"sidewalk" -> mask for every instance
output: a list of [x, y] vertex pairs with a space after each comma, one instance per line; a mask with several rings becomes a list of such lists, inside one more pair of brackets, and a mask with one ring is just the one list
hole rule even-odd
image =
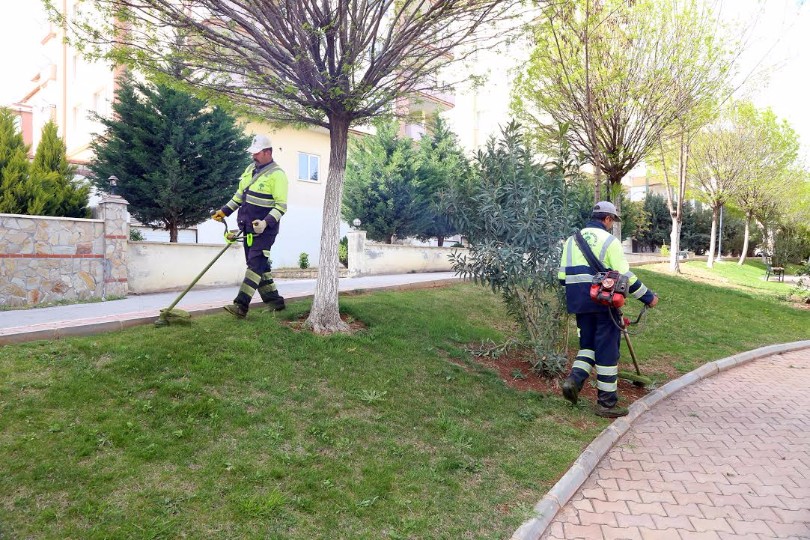
[[[714, 376], [709, 364], [671, 383], [669, 397], [657, 399], [624, 419], [616, 420], [584, 453], [575, 465], [534, 509], [539, 516], [519, 529], [512, 539], [570, 540], [629, 539], [649, 540], [736, 539], [810, 539], [810, 397], [810, 341], [761, 348], [714, 363]], [[555, 515], [554, 503], [563, 504], [550, 523], [542, 518]], [[590, 460], [598, 463], [587, 469], [584, 462]], [[701, 379], [695, 375], [699, 371], [708, 377]]]
[[[75, 335], [88, 335], [143, 324], [151, 324], [156, 320], [161, 309], [169, 306], [181, 291], [133, 296], [124, 299], [90, 303], [5, 311], [0, 311], [0, 345], [43, 339], [55, 339]], [[435, 286], [460, 279], [451, 272], [386, 275], [339, 279], [340, 292], [417, 286], [422, 287]], [[222, 288], [192, 289], [176, 307], [197, 315], [220, 312], [223, 306], [232, 302], [239, 287], [235, 285]], [[280, 294], [288, 300], [313, 296], [315, 288], [316, 279], [276, 280]]]

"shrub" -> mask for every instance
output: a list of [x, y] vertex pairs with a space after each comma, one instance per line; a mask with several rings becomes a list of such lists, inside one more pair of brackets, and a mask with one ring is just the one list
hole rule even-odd
[[299, 268], [304, 269], [306, 269], [310, 267], [309, 262], [308, 255], [306, 252], [302, 252], [299, 256]]
[[485, 151], [478, 152], [471, 179], [453, 185], [444, 196], [446, 212], [469, 241], [469, 254], [452, 253], [451, 258], [453, 268], [458, 274], [500, 292], [509, 312], [523, 328], [535, 353], [532, 365], [535, 370], [546, 375], [556, 375], [564, 370], [567, 362], [564, 335], [565, 311], [564, 292], [557, 279], [563, 241], [572, 231], [571, 209], [567, 205], [564, 177], [560, 170], [535, 163], [517, 124], [512, 123], [503, 129], [500, 141], [490, 140]]
[[662, 245], [660, 252], [661, 256], [668, 257], [670, 253], [670, 251], [668, 245], [664, 244], [665, 245]]
[[348, 238], [345, 236], [341, 238], [338, 248], [338, 253], [339, 261], [344, 267], [348, 267]]
[[143, 241], [146, 239], [145, 238], [140, 230], [135, 228], [130, 228], [129, 233], [129, 240], [134, 242], [135, 241]]

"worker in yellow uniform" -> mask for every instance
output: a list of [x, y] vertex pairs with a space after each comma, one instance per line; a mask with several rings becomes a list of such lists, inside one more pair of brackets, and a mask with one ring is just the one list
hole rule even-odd
[[[582, 251], [574, 234], [565, 241], [558, 278], [564, 286], [568, 313], [575, 313], [579, 335], [580, 347], [570, 373], [562, 385], [563, 396], [573, 404], [577, 404], [579, 391], [595, 367], [597, 378], [597, 397], [596, 414], [610, 419], [626, 415], [628, 409], [617, 406], [618, 396], [617, 388], [619, 349], [621, 330], [612, 307], [595, 302], [591, 297], [591, 286], [597, 271]], [[631, 272], [619, 240], [609, 232], [615, 221], [621, 221], [614, 204], [602, 200], [594, 206], [591, 218], [580, 233], [595, 259], [608, 269], [616, 271], [627, 278], [629, 294], [649, 307], [655, 306], [658, 301], [657, 295], [650, 290]]]
[[288, 180], [285, 173], [273, 159], [272, 143], [266, 135], [256, 135], [247, 151], [253, 156], [253, 162], [245, 169], [235, 193], [225, 206], [215, 212], [212, 218], [221, 222], [238, 209], [237, 223], [244, 236], [244, 247], [247, 266], [245, 276], [233, 304], [225, 306], [225, 310], [238, 318], [246, 318], [252, 297], [257, 290], [270, 310], [280, 310], [285, 308], [284, 298], [280, 296], [271, 274], [270, 251], [278, 233], [280, 219], [287, 211]]

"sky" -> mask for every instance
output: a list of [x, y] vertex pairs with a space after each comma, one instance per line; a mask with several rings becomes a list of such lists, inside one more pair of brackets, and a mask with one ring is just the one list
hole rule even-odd
[[[746, 30], [745, 50], [739, 61], [740, 76], [748, 80], [740, 97], [748, 97], [759, 107], [771, 107], [780, 118], [786, 119], [800, 135], [804, 155], [810, 164], [810, 107], [807, 96], [810, 85], [810, 0], [727, 0], [713, 3], [719, 5], [721, 20]], [[0, 105], [10, 104], [22, 98], [30, 88], [30, 80], [47, 62], [40, 51], [39, 43], [46, 33], [47, 24], [40, 0], [0, 0], [3, 15], [0, 19], [0, 92]]]

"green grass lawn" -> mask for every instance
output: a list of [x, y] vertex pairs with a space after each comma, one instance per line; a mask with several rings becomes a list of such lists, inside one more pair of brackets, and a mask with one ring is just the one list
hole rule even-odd
[[[531, 509], [608, 422], [592, 415], [586, 406], [573, 409], [558, 396], [517, 392], [471, 362], [465, 347], [485, 339], [502, 340], [513, 330], [498, 299], [484, 288], [463, 284], [443, 288], [344, 296], [341, 309], [368, 326], [363, 332], [322, 338], [286, 325], [308, 310], [308, 302], [295, 302], [278, 315], [253, 313], [246, 321], [233, 321], [225, 315], [195, 318], [190, 324], [160, 329], [147, 326], [91, 337], [2, 347], [0, 380], [0, 538], [70, 538], [487, 539], [505, 539], [531, 513]], [[641, 279], [661, 294], [661, 306], [650, 312], [642, 333], [633, 340], [644, 368], [668, 374], [667, 364], [680, 371], [760, 345], [808, 338], [810, 312], [794, 309], [776, 299], [640, 270]]]

